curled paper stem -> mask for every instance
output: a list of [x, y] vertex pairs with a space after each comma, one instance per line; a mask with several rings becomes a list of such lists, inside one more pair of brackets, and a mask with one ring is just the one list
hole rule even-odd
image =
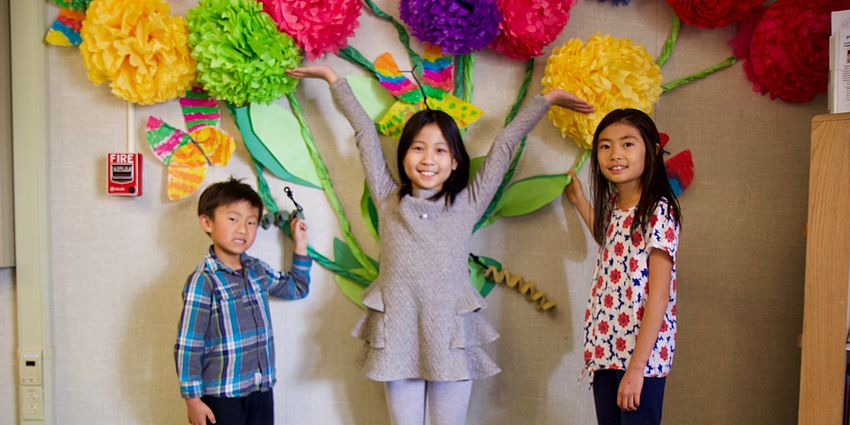
[[409, 56], [412, 66], [422, 69], [422, 57], [413, 50], [410, 45], [410, 38], [405, 27], [390, 15], [381, 10], [372, 0], [363, 0], [364, 2], [376, 16], [389, 22], [395, 27], [398, 33], [400, 41], [405, 48]]
[[376, 70], [372, 62], [367, 59], [355, 48], [351, 46], [348, 46], [344, 48], [339, 50], [338, 56], [342, 58], [360, 66], [372, 74], [375, 74]]
[[[534, 304], [537, 309], [541, 311], [554, 311], [558, 305], [552, 300], [542, 291], [538, 290], [535, 284], [524, 279], [521, 275], [512, 273], [503, 267], [500, 271], [495, 265], [485, 266], [479, 261], [475, 261], [484, 267], [484, 274], [486, 278], [490, 279], [498, 284], [503, 284], [509, 288], [513, 289], [524, 296], [526, 300]], [[474, 261], [477, 257], [471, 254]]]
[[665, 65], [671, 55], [679, 34], [681, 22], [677, 15], [674, 12], [671, 27], [671, 32], [666, 40], [661, 53], [656, 60], [656, 64], [662, 67]]
[[304, 141], [314, 165], [322, 187], [329, 201], [339, 220], [345, 242], [349, 245], [356, 260], [372, 275], [377, 276], [378, 272], [377, 268], [371, 263], [355, 238], [352, 232], [350, 223], [346, 217], [340, 201], [336, 193], [327, 168], [313, 142], [313, 139], [308, 127], [299, 103], [293, 92], [286, 95], [289, 101], [292, 112], [299, 123]]
[[702, 71], [696, 73], [661, 85], [663, 92], [665, 93], [686, 84], [706, 77], [716, 72], [734, 65], [737, 61], [736, 56], [730, 56], [723, 61], [717, 64], [711, 66]]

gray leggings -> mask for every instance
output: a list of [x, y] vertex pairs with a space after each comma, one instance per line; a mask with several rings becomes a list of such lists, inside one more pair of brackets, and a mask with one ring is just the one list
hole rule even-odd
[[443, 382], [437, 381], [427, 381], [416, 379], [407, 379], [387, 382], [385, 388], [389, 412], [392, 425], [425, 425], [426, 403], [431, 425], [465, 425], [472, 384], [472, 380]]

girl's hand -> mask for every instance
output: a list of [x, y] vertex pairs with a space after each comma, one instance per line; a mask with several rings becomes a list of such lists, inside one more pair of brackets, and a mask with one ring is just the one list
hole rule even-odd
[[210, 423], [215, 424], [216, 420], [214, 415], [210, 408], [199, 398], [193, 398], [189, 399], [186, 399], [187, 409], [187, 414], [188, 422], [192, 425], [206, 425], [208, 419]]
[[290, 224], [293, 240], [295, 245], [294, 252], [299, 255], [306, 256], [307, 254], [307, 224], [302, 219], [294, 218]]
[[587, 202], [586, 199], [581, 181], [577, 177], [575, 170], [570, 170], [567, 174], [571, 177], [571, 181], [566, 187], [564, 193], [571, 204], [577, 207]]
[[642, 387], [644, 380], [643, 371], [636, 368], [627, 368], [624, 376], [619, 385], [617, 396], [617, 405], [624, 411], [633, 411], [637, 410], [640, 404], [640, 398]]
[[333, 69], [325, 65], [316, 65], [314, 66], [308, 66], [286, 70], [286, 74], [291, 77], [296, 79], [311, 78], [316, 78], [325, 80], [329, 84], [331, 84], [339, 78]]
[[590, 104], [584, 100], [573, 94], [560, 89], [553, 89], [553, 90], [546, 92], [543, 96], [552, 104], [573, 110], [577, 112], [586, 114], [594, 112], [595, 108]]

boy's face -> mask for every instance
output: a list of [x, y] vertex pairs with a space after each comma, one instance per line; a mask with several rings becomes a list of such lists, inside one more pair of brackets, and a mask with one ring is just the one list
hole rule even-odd
[[214, 211], [212, 218], [202, 214], [200, 221], [203, 230], [209, 234], [212, 240], [216, 254], [226, 265], [234, 265], [239, 264], [239, 256], [248, 250], [255, 240], [259, 219], [259, 209], [253, 206], [247, 201], [242, 200], [230, 204], [218, 206]]

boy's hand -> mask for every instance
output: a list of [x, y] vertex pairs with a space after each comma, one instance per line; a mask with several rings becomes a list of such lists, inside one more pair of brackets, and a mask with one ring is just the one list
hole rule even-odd
[[189, 398], [191, 399], [186, 399], [188, 420], [191, 425], [207, 425], [207, 418], [209, 422], [215, 424], [216, 420], [214, 415], [210, 408], [199, 398]]
[[546, 92], [543, 96], [552, 104], [573, 110], [577, 112], [586, 114], [594, 112], [596, 108], [584, 100], [573, 94], [560, 89], [553, 89], [553, 90]]
[[571, 177], [571, 181], [566, 187], [564, 192], [569, 202], [575, 206], [578, 206], [584, 203], [581, 201], [587, 202], [586, 199], [581, 181], [578, 178], [575, 170], [570, 170], [567, 174]]
[[317, 65], [313, 66], [302, 67], [286, 70], [286, 74], [290, 77], [298, 79], [309, 78], [317, 78], [325, 80], [329, 84], [331, 84], [337, 80], [337, 75], [333, 69], [325, 65]]
[[642, 368], [627, 368], [624, 376], [619, 385], [617, 396], [617, 405], [624, 411], [633, 411], [637, 410], [640, 404], [640, 399], [644, 378]]
[[295, 242], [294, 253], [299, 255], [306, 256], [307, 254], [307, 224], [302, 219], [294, 218], [291, 222], [291, 231], [294, 243]]

